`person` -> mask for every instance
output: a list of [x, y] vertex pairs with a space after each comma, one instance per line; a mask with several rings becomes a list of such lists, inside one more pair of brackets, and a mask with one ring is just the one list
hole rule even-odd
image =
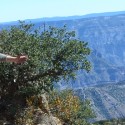
[[0, 62], [13, 62], [18, 64], [23, 63], [29, 58], [25, 55], [21, 55], [15, 56], [8, 55], [1, 53], [0, 54]]

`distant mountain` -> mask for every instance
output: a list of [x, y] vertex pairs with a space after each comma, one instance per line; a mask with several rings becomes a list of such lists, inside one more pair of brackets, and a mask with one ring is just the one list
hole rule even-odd
[[[89, 18], [103, 16], [112, 16], [121, 14], [125, 14], [125, 11], [120, 11], [116, 12], [110, 12], [96, 13], [89, 14], [83, 15], [68, 16], [62, 17], [58, 17], [60, 16], [54, 17], [48, 17], [33, 19], [27, 19], [23, 21], [28, 22], [36, 23], [41, 22], [54, 21], [69, 20], [73, 20], [85, 18]], [[17, 21], [13, 21], [9, 22], [5, 22], [1, 23], [0, 24], [10, 24], [8, 25], [12, 24], [16, 24], [19, 22]]]
[[35, 19], [29, 19], [24, 21], [29, 22], [31, 21], [33, 23], [43, 22], [44, 20], [44, 22], [49, 21], [53, 21], [68, 20], [73, 20], [85, 18], [97, 17], [102, 16], [112, 16], [121, 14], [125, 14], [125, 11], [121, 11], [117, 12], [111, 12], [99, 13], [85, 14], [87, 15], [77, 16], [79, 15], [74, 16], [60, 17], [50, 17]]

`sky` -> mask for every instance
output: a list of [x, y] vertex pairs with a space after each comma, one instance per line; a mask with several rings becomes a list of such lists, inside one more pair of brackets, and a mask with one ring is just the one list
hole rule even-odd
[[33, 19], [47, 17], [55, 17], [57, 16], [62, 17], [67, 16], [82, 15], [94, 13], [111, 12], [121, 11], [125, 11], [125, 0], [0, 0], [0, 22], [7, 22], [21, 20], [29, 19]]

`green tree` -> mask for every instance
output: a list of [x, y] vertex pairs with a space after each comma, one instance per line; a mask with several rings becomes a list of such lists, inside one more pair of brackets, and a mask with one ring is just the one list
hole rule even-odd
[[18, 65], [13, 63], [0, 63], [0, 90], [1, 102], [12, 116], [15, 114], [17, 107], [25, 106], [25, 99], [30, 96], [39, 94], [43, 92], [48, 91], [47, 92], [53, 89], [53, 83], [57, 82], [61, 79], [67, 79], [73, 76], [77, 70], [82, 69], [89, 71], [91, 67], [87, 57], [91, 53], [86, 42], [80, 40], [75, 38], [75, 31], [68, 31], [65, 26], [61, 28], [48, 27], [46, 31], [40, 27], [36, 29], [33, 24], [25, 24], [24, 22], [20, 22], [20, 24], [16, 26], [13, 26], [8, 29], [3, 29], [0, 33], [0, 52], [10, 54], [14, 56], [23, 53], [28, 55], [29, 59], [26, 63]]

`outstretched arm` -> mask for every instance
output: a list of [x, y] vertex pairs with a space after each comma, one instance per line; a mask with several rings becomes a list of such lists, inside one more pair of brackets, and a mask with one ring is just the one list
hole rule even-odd
[[24, 63], [28, 58], [28, 57], [24, 55], [14, 56], [7, 55], [3, 54], [0, 53], [0, 61], [5, 62], [9, 62], [20, 63]]

